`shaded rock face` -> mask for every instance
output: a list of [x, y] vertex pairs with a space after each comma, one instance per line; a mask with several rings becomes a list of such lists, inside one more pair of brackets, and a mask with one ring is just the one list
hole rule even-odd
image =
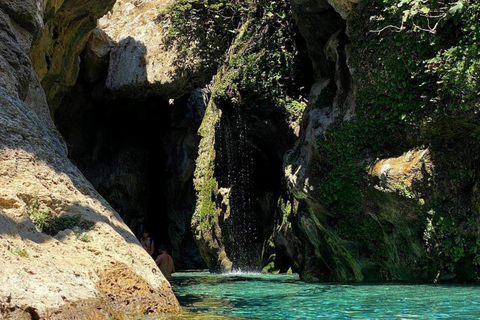
[[193, 184], [195, 161], [198, 155], [198, 147], [200, 139], [197, 132], [204, 115], [206, 106], [210, 98], [210, 87], [198, 88], [188, 97], [187, 101], [180, 102], [185, 103], [184, 107], [172, 109], [172, 126], [165, 136], [163, 144], [167, 156], [166, 161], [167, 178], [165, 186], [167, 202], [168, 224], [168, 233], [174, 258], [179, 269], [205, 269], [206, 265], [200, 255], [191, 230], [191, 221], [195, 207], [196, 195]]
[[[0, 77], [0, 234], [1, 273], [0, 304], [1, 316], [27, 319], [52, 318], [66, 319], [73, 318], [88, 318], [82, 305], [94, 306], [96, 310], [103, 309], [102, 318], [114, 318], [118, 312], [135, 315], [145, 313], [149, 307], [155, 312], [179, 312], [180, 308], [166, 280], [118, 214], [97, 192], [67, 157], [65, 143], [53, 125], [45, 95], [28, 54], [38, 50], [38, 46], [31, 49], [32, 44], [37, 45], [46, 39], [45, 32], [52, 25], [46, 22], [67, 7], [62, 7], [62, 2], [44, 2], [44, 7], [39, 7], [37, 1], [3, 1], [0, 5], [0, 62], [2, 70]], [[144, 284], [149, 289], [137, 295], [131, 293], [130, 298], [143, 300], [138, 309], [132, 310], [131, 306], [122, 305], [125, 297], [112, 297], [111, 287], [98, 285], [103, 273], [120, 263], [125, 277]], [[85, 1], [79, 4], [69, 0], [68, 4], [81, 10], [71, 10], [69, 18], [74, 20], [79, 16], [90, 21], [109, 8], [108, 3]], [[62, 60], [64, 51], [55, 51], [48, 51], [52, 62]], [[90, 29], [81, 27], [75, 37], [86, 37]], [[82, 16], [86, 7], [94, 8], [95, 14]], [[75, 60], [75, 50], [65, 44], [71, 59]], [[108, 307], [113, 304], [119, 307], [118, 311]], [[61, 72], [75, 71], [64, 68]], [[65, 313], [67, 308], [71, 311], [70, 315]], [[52, 67], [45, 69], [61, 71]]]
[[85, 69], [84, 76], [85, 80], [89, 83], [96, 83], [100, 81], [108, 71], [107, 69], [109, 63], [110, 53], [114, 44], [113, 40], [103, 31], [97, 28], [92, 31], [84, 51], [84, 64]]
[[140, 87], [145, 87], [147, 83], [147, 74], [145, 57], [147, 52], [145, 45], [131, 37], [124, 38], [116, 45], [111, 54], [107, 79], [105, 85], [109, 90], [116, 91], [122, 89], [125, 91], [124, 95], [131, 96], [131, 90]]
[[[39, 84], [38, 80], [31, 64], [28, 53], [33, 43], [37, 38], [42, 26], [41, 11], [36, 6], [33, 1], [24, 1], [20, 3], [15, 1], [2, 2], [0, 9], [1, 33], [2, 40], [0, 61], [2, 68], [2, 72], [0, 75], [0, 83], [5, 90], [13, 97], [27, 103], [39, 116], [47, 126], [52, 126], [52, 121], [48, 114], [48, 109], [46, 109], [45, 95]], [[11, 12], [12, 16], [8, 16]]]
[[[335, 232], [324, 225], [326, 219], [324, 205], [320, 200], [316, 189], [322, 182], [321, 161], [323, 156], [317, 147], [317, 141], [324, 138], [324, 134], [330, 126], [353, 117], [355, 108], [353, 81], [347, 63], [347, 51], [348, 39], [344, 33], [345, 22], [327, 1], [306, 1], [300, 2], [292, 1], [292, 7], [297, 16], [300, 32], [305, 37], [309, 54], [315, 69], [315, 82], [311, 87], [308, 104], [303, 116], [300, 136], [293, 149], [285, 153], [284, 166], [285, 177], [294, 200], [289, 200], [288, 212], [284, 212], [289, 222], [281, 223], [275, 242], [285, 250], [303, 279], [308, 280], [322, 279], [326, 280], [363, 278], [354, 259], [343, 247], [342, 242]], [[289, 249], [289, 243], [295, 244]]]
[[165, 243], [174, 257], [177, 269], [205, 268], [205, 264], [200, 257], [190, 229], [190, 220], [194, 210], [195, 194], [193, 187], [193, 173], [198, 143], [196, 131], [202, 118], [209, 96], [208, 89], [193, 88], [192, 77], [178, 73], [176, 51], [165, 48], [164, 39], [166, 30], [160, 16], [170, 1], [118, 1], [111, 11], [98, 22], [99, 29], [93, 31], [84, 51], [80, 79], [55, 114], [56, 123], [69, 145], [69, 155], [95, 187], [122, 216], [139, 238], [143, 230], [149, 231], [156, 244]]
[[341, 29], [345, 26], [345, 22], [326, 0], [319, 1], [311, 0], [290, 1], [292, 5], [292, 9], [296, 16], [297, 23], [301, 34], [305, 39], [309, 55], [314, 68], [316, 80], [328, 78], [334, 73], [333, 65], [327, 60], [326, 56], [325, 47], [328, 40], [333, 34]]
[[44, 21], [42, 27], [29, 52], [35, 70], [45, 91], [46, 97], [52, 113], [59, 105], [63, 97], [74, 85], [79, 72], [80, 53], [83, 49], [91, 31], [95, 27], [97, 19], [104, 15], [114, 4], [115, 0], [93, 1], [44, 1], [43, 8], [39, 8], [40, 21]]
[[[282, 190], [282, 182], [280, 178], [282, 155], [292, 141], [293, 136], [286, 135], [289, 131], [281, 113], [277, 112], [273, 108], [269, 110], [264, 106], [261, 113], [249, 113], [242, 114], [242, 110], [233, 110], [228, 107], [221, 109], [222, 117], [215, 134], [215, 149], [217, 153], [214, 172], [217, 180], [219, 191], [217, 198], [220, 210], [219, 223], [221, 228], [227, 255], [232, 261], [232, 268], [246, 270], [251, 269], [259, 269], [268, 260], [269, 248], [264, 247], [273, 227], [274, 215], [277, 200]], [[277, 139], [280, 133], [285, 135], [284, 139]]]

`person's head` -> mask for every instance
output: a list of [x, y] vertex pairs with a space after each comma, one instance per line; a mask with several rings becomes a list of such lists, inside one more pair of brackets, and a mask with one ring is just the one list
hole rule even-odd
[[143, 238], [148, 238], [149, 236], [149, 232], [145, 231], [144, 233], [143, 231]]
[[167, 250], [165, 245], [164, 244], [160, 244], [158, 248], [159, 249], [157, 249], [160, 254], [165, 253], [167, 253]]

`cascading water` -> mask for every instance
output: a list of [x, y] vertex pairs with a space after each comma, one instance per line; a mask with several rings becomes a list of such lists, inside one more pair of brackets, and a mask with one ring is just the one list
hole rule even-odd
[[229, 192], [225, 195], [228, 199], [228, 205], [221, 206], [225, 216], [222, 231], [226, 245], [226, 251], [233, 264], [233, 269], [248, 271], [257, 270], [261, 267], [256, 247], [258, 242], [257, 217], [254, 201], [255, 193], [253, 189], [254, 182], [253, 169], [253, 154], [248, 132], [249, 130], [245, 117], [239, 108], [234, 107], [226, 111], [217, 130], [216, 144], [217, 156], [216, 171], [220, 187]]

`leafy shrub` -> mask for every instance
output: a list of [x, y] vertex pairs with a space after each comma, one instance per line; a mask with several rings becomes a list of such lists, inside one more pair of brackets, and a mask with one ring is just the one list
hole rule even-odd
[[177, 0], [168, 8], [161, 19], [168, 22], [166, 26], [168, 36], [166, 40], [167, 46], [175, 47], [181, 55], [177, 62], [180, 72], [184, 72], [188, 74], [193, 74], [199, 71], [205, 72], [213, 75], [222, 59], [237, 31], [236, 29], [245, 11], [248, 11], [248, 4], [250, 1], [245, 2], [240, 0], [231, 1], [217, 0]]

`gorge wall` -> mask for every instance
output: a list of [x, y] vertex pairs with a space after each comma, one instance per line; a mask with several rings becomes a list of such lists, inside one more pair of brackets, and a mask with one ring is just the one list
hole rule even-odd
[[[477, 276], [475, 138], [477, 98], [475, 76], [479, 68], [470, 48], [476, 41], [468, 39], [477, 33], [470, 21], [479, 14], [474, 3], [456, 10], [453, 2], [447, 11], [430, 2], [421, 8], [445, 13], [434, 30], [415, 10], [407, 20], [392, 2], [294, 1], [239, 3], [171, 1], [118, 2], [102, 21], [84, 50], [81, 79], [56, 113], [57, 124], [66, 138], [72, 158], [98, 190], [118, 210], [137, 234], [146, 226], [153, 226], [155, 239], [169, 244], [181, 268], [207, 268], [216, 273], [235, 269], [283, 272], [290, 268], [308, 281], [420, 281], [475, 280]], [[85, 104], [90, 106], [82, 124], [73, 125]], [[84, 126], [92, 119], [100, 120], [94, 129]]]
[[25, 319], [107, 319], [152, 313], [179, 312], [180, 308], [167, 281], [119, 215], [98, 193], [67, 157], [67, 146], [55, 127], [51, 116], [62, 97], [75, 82], [78, 72], [79, 54], [98, 18], [110, 9], [114, 1], [1, 1], [0, 6], [1, 36], [0, 62], [2, 71], [0, 75], [0, 119], [1, 125], [0, 146], [0, 229], [1, 263], [0, 314], [2, 318]]
[[[366, 1], [359, 4], [349, 1], [298, 1], [270, 3], [259, 1], [247, 8], [235, 3], [244, 14], [236, 15], [225, 9], [222, 15], [232, 14], [238, 24], [212, 85], [212, 96], [199, 132], [202, 136], [195, 174], [197, 204], [192, 225], [201, 253], [211, 271], [227, 271], [238, 268], [259, 270], [284, 271], [290, 266], [306, 281], [474, 281], [478, 278], [476, 187], [476, 122], [478, 61], [473, 55], [478, 29], [473, 23], [479, 13], [477, 4], [453, 2], [445, 8], [431, 1], [401, 16], [408, 4]], [[185, 7], [187, 19], [200, 12], [209, 25], [215, 25], [218, 11], [200, 5], [203, 9]], [[278, 171], [273, 171], [281, 154], [284, 177], [278, 180]], [[434, 25], [432, 16], [421, 15], [422, 11], [441, 12]], [[271, 174], [263, 175], [262, 164], [272, 168]], [[266, 189], [256, 185], [257, 179], [265, 181]]]
[[289, 268], [308, 281], [476, 281], [479, 273], [478, 108], [478, 47], [480, 6], [472, 1], [449, 1], [442, 7], [435, 1], [353, 1], [349, 0], [233, 1], [146, 0], [88, 1], [62, 1], [29, 2], [1, 1], [0, 56], [1, 141], [0, 228], [2, 262], [0, 313], [67, 319], [83, 306], [98, 306], [95, 316], [116, 317], [115, 308], [129, 314], [180, 310], [168, 284], [135, 238], [148, 229], [157, 243], [167, 243], [180, 269], [207, 268], [214, 273], [235, 270], [286, 272]]

